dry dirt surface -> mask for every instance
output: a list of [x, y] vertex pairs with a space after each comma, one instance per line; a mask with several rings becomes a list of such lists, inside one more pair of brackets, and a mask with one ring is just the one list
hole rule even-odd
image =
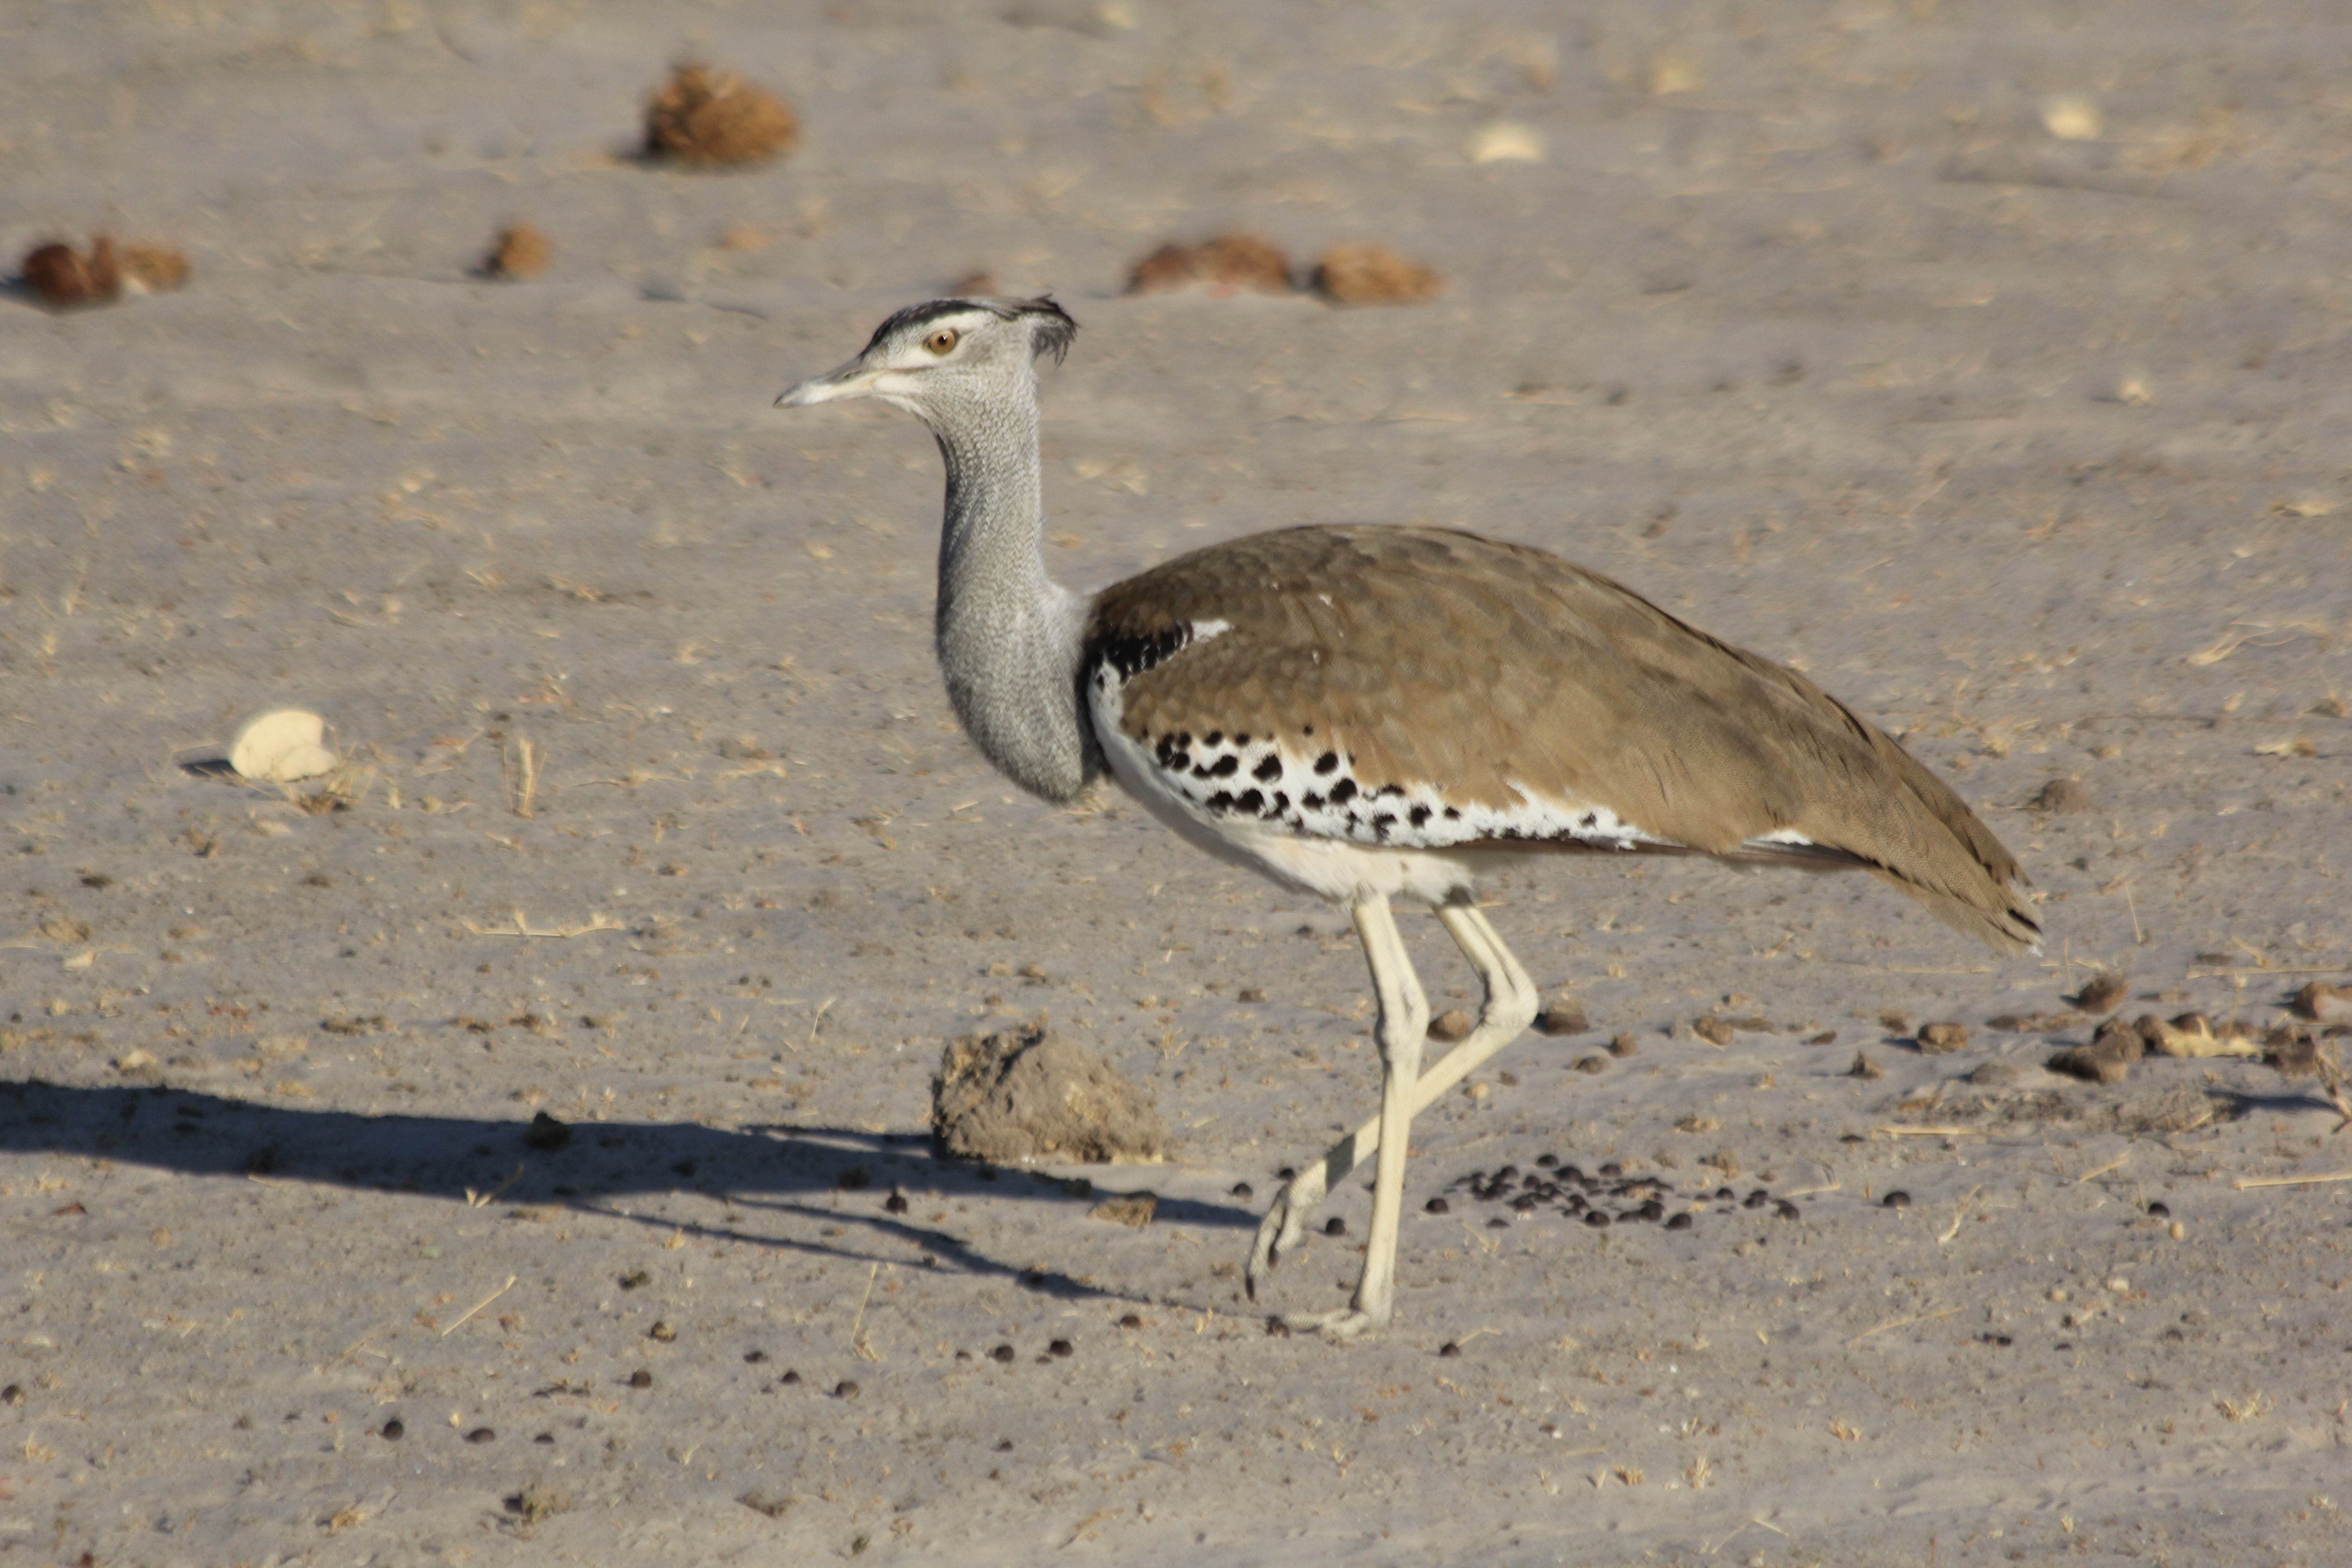
[[[0, 298], [0, 1564], [929, 1563], [2263, 1565], [2348, 1562], [2352, 1142], [2319, 1089], [2243, 1058], [2142, 1059], [2112, 1086], [2044, 1072], [2097, 1022], [2063, 1001], [2101, 972], [2128, 977], [2122, 1010], [2272, 1027], [2297, 986], [2346, 978], [2352, 610], [2352, 26], [2337, 3], [1244, 4], [1243, 0], [843, 0], [822, 5], [21, 3], [0, 10], [0, 250], [109, 234], [186, 252], [186, 286], [65, 314]], [[1315, 520], [1457, 523], [1570, 553], [1722, 637], [1800, 665], [1948, 775], [2029, 866], [2050, 938], [2039, 959], [1994, 960], [1874, 882], [1580, 861], [1500, 882], [1493, 919], [1590, 1034], [1529, 1038], [1419, 1121], [1393, 1330], [1352, 1349], [1266, 1333], [1262, 1313], [1336, 1303], [1370, 1205], [1355, 1182], [1255, 1308], [1237, 1268], [1277, 1176], [1372, 1108], [1364, 969], [1344, 918], [1197, 856], [1114, 795], [1064, 812], [1014, 796], [955, 730], [928, 648], [939, 459], [918, 426], [878, 406], [777, 414], [775, 392], [843, 361], [887, 311], [977, 273], [1062, 299], [1084, 330], [1045, 386], [1050, 559], [1087, 586], [1228, 534]], [[1150, 1092], [1171, 1133], [1164, 1164], [997, 1170], [933, 1156], [929, 1082], [947, 1042], [1040, 1016]], [[1248, 231], [1301, 259], [1373, 244], [1438, 275], [1435, 297], [1385, 308], [1213, 288], [1126, 297], [1129, 271], [1160, 245]], [[688, 58], [776, 91], [802, 127], [790, 155], [741, 172], [692, 172], [643, 154], [646, 100]], [[286, 704], [323, 714], [337, 773], [262, 786], [211, 768], [247, 716]], [[1439, 1011], [1477, 1002], [1433, 921], [1407, 922]], [[547, 237], [546, 270], [520, 280], [477, 271], [495, 235], [525, 222]], [[1960, 1049], [1921, 1053], [1927, 1022], [1967, 1025]]]

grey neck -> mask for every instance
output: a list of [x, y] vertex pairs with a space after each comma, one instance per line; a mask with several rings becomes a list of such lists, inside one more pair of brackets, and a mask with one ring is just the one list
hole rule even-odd
[[936, 647], [949, 696], [967, 732], [997, 768], [1025, 789], [1055, 802], [1075, 797], [1096, 770], [1078, 704], [1077, 678], [1086, 603], [1051, 580], [1045, 567], [1037, 407], [1033, 380], [1019, 395], [919, 409], [937, 439], [947, 470], [935, 627]]

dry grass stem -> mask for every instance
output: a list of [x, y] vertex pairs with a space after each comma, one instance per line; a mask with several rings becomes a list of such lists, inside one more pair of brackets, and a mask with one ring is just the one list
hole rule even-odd
[[1961, 1310], [1960, 1307], [1955, 1306], [1923, 1314], [1895, 1319], [1879, 1324], [1854, 1336], [1846, 1342], [1848, 1349], [1866, 1339], [1885, 1331], [1925, 1322], [1939, 1321], [1954, 1316]]
[[513, 929], [481, 926], [467, 919], [460, 921], [472, 935], [482, 936], [566, 940], [587, 934], [625, 929], [625, 924], [600, 912], [592, 916], [587, 923], [545, 929], [533, 929], [529, 926], [522, 911], [519, 909], [512, 911]]
[[2304, 1185], [2352, 1181], [2352, 1170], [2326, 1173], [2273, 1177], [2246, 1177], [2238, 1179], [2232, 1184], [2234, 1190], [2242, 1191], [2258, 1188]]
[[511, 1289], [517, 1282], [519, 1276], [509, 1275], [505, 1283], [478, 1301], [463, 1314], [441, 1331], [441, 1337], [445, 1337]]
[[504, 755], [511, 807], [516, 816], [527, 820], [535, 817], [535, 796], [540, 782], [543, 753], [527, 738], [519, 738]]
[[863, 1331], [863, 1318], [873, 1291], [879, 1267], [878, 1260], [869, 1266], [869, 1278], [855, 1315], [849, 1337], [851, 1350], [856, 1355], [867, 1362], [879, 1362], [882, 1358]]

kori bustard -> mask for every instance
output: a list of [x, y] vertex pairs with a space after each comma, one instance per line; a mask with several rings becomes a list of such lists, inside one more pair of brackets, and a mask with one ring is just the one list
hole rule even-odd
[[[938, 657], [953, 707], [972, 741], [1007, 777], [1047, 801], [1067, 802], [1103, 773], [1201, 848], [1348, 909], [1370, 964], [1382, 1072], [1379, 1112], [1285, 1184], [1261, 1224], [1245, 1275], [1252, 1298], [1331, 1186], [1377, 1154], [1373, 1210], [1360, 1277], [1348, 1307], [1282, 1320], [1345, 1340], [1391, 1320], [1409, 1127], [1413, 1115], [1526, 1029], [1538, 1009], [1538, 991], [1474, 900], [1480, 875], [1509, 860], [1554, 852], [1700, 855], [1732, 863], [1874, 872], [1961, 931], [2014, 952], [2039, 938], [2017, 861], [1952, 791], [1888, 736], [1793, 671], [1698, 632], [1613, 581], [1535, 549], [1433, 527], [1314, 526], [1249, 535], [1188, 553], [1087, 595], [1055, 584], [1044, 564], [1036, 360], [1066, 353], [1076, 327], [1053, 300], [950, 299], [898, 310], [850, 363], [782, 395], [782, 407], [873, 397], [921, 418], [935, 437], [947, 469], [935, 627]], [[1391, 910], [1398, 898], [1427, 903], [1483, 983], [1485, 1001], [1475, 1030], [1424, 1068], [1428, 1006]]]

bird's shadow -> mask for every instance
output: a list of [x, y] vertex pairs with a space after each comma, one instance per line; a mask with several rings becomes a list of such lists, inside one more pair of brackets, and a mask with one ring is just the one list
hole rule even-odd
[[[869, 1261], [902, 1261], [904, 1253], [881, 1242], [919, 1247], [937, 1268], [1003, 1278], [1038, 1294], [1078, 1298], [1115, 1294], [1066, 1275], [1017, 1266], [988, 1257], [948, 1229], [914, 1218], [914, 1208], [940, 1203], [1087, 1205], [1098, 1201], [1084, 1185], [1029, 1169], [993, 1166], [939, 1154], [927, 1133], [876, 1133], [818, 1124], [769, 1123], [726, 1131], [691, 1122], [595, 1121], [569, 1124], [284, 1106], [172, 1086], [79, 1086], [26, 1079], [0, 1080], [0, 1154], [61, 1154], [100, 1158], [194, 1176], [247, 1178], [425, 1195], [455, 1203], [556, 1207], [754, 1247]], [[723, 1218], [698, 1222], [626, 1212], [615, 1200], [693, 1192], [724, 1205]], [[1161, 1197], [1155, 1218], [1206, 1227], [1255, 1228], [1258, 1217], [1235, 1206]], [[744, 1222], [753, 1212], [821, 1223], [835, 1238], [772, 1232]], [[904, 1213], [890, 1213], [888, 1198], [902, 1189], [916, 1196]]]

